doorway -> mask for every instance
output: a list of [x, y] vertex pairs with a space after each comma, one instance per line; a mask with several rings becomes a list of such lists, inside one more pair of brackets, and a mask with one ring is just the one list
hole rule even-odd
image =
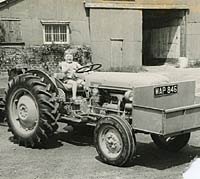
[[143, 36], [142, 49], [143, 55], [142, 59], [143, 65], [161, 65], [165, 63], [176, 63], [180, 57], [186, 55], [186, 46], [185, 33], [186, 29], [185, 14], [185, 10], [143, 10]]
[[118, 68], [122, 69], [121, 68], [123, 64], [123, 40], [121, 39], [111, 39], [111, 56], [110, 67], [113, 69]]

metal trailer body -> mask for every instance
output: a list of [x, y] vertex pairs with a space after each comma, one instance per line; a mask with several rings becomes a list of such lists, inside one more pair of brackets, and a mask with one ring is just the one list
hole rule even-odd
[[200, 104], [195, 104], [195, 81], [183, 81], [185, 82], [168, 83], [167, 86], [172, 86], [177, 85], [177, 93], [172, 93], [172, 94], [156, 96], [155, 89], [162, 87], [157, 85], [145, 87], [139, 87], [134, 89], [135, 93], [135, 100], [132, 105], [133, 109], [132, 113], [133, 121], [132, 125], [135, 130], [167, 136], [172, 136], [190, 132], [200, 129]]

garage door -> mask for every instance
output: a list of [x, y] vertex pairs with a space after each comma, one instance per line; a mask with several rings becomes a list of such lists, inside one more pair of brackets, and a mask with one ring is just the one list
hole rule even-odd
[[183, 30], [185, 29], [184, 18], [184, 11], [172, 10], [157, 10], [159, 11], [151, 10], [146, 10], [148, 11], [143, 11], [143, 64], [146, 65], [152, 65], [161, 64], [166, 62], [172, 62], [172, 63], [177, 61], [181, 55], [184, 55], [184, 49], [185, 42], [184, 37], [185, 33]]
[[158, 58], [156, 59], [163, 58], [171, 58], [175, 59], [179, 58], [180, 54], [180, 26], [174, 26], [170, 27], [163, 27], [165, 28], [152, 29], [151, 34], [151, 52], [153, 56], [153, 58]]

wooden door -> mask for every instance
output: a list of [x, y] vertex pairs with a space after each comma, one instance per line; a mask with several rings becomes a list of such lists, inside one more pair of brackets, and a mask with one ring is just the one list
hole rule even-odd
[[180, 26], [171, 26], [167, 27], [164, 27], [160, 28], [152, 29], [151, 34], [151, 53], [153, 56], [153, 58], [161, 59], [164, 58], [164, 59], [169, 58], [174, 59], [178, 59], [180, 55]]
[[120, 68], [122, 67], [123, 57], [123, 40], [117, 39], [118, 40], [113, 40], [112, 38], [111, 43], [111, 62], [110, 64], [111, 68]]
[[18, 42], [22, 42], [22, 41], [21, 24], [19, 20], [1, 20], [0, 23], [2, 29], [3, 27], [4, 35], [4, 39], [1, 41], [4, 42], [13, 43]]

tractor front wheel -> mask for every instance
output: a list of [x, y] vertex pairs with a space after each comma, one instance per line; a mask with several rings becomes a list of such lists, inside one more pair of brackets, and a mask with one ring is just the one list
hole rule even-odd
[[117, 166], [122, 166], [126, 164], [130, 161], [131, 161], [135, 153], [136, 149], [136, 144], [135, 137], [132, 131], [131, 127], [129, 123], [118, 116], [116, 115], [110, 115], [101, 119], [98, 122], [95, 129], [94, 134], [94, 141], [96, 149], [102, 161], [109, 164]]
[[26, 75], [21, 75], [14, 78], [9, 82], [9, 86], [6, 97], [6, 105], [7, 119], [8, 125], [16, 140], [20, 145], [28, 146], [32, 146], [32, 147], [45, 141], [54, 133], [58, 126], [56, 122], [56, 118], [58, 114], [57, 111], [57, 106], [52, 94], [51, 87], [48, 83], [47, 85], [44, 80], [37, 76], [30, 74], [24, 74]]

